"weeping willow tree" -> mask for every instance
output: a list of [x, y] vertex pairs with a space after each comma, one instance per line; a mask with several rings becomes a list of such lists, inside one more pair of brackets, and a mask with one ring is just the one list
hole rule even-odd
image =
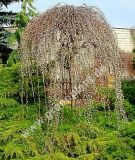
[[[110, 26], [107, 22], [103, 14], [100, 10], [95, 7], [91, 7], [85, 6], [77, 7], [65, 5], [66, 6], [58, 6], [48, 10], [41, 15], [35, 18], [28, 24], [24, 33], [23, 34], [21, 42], [21, 51], [22, 55], [21, 59], [22, 65], [22, 97], [27, 97], [27, 88], [30, 84], [33, 94], [33, 98], [38, 97], [39, 103], [41, 103], [42, 90], [44, 94], [45, 102], [48, 97], [54, 99], [58, 101], [69, 94], [72, 102], [72, 92], [74, 88], [80, 84], [82, 84], [89, 74], [93, 78], [94, 82], [89, 84], [85, 89], [77, 95], [77, 100], [80, 97], [86, 102], [92, 101], [97, 98], [99, 87], [101, 91], [103, 86], [107, 86], [107, 78], [111, 73], [115, 78], [116, 106], [116, 111], [122, 115], [124, 115], [124, 111], [122, 106], [123, 96], [121, 89], [120, 58], [116, 41], [112, 30]], [[97, 77], [95, 73], [99, 69], [103, 66], [106, 68], [106, 72], [102, 73]], [[37, 78], [37, 82], [36, 84], [32, 77], [35, 74]], [[30, 81], [26, 86], [26, 81], [29, 77]], [[105, 102], [103, 97], [98, 100]]]

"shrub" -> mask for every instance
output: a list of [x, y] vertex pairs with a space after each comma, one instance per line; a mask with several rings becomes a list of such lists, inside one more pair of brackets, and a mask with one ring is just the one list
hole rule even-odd
[[19, 72], [20, 68], [20, 64], [16, 64], [11, 67], [0, 67], [0, 96], [2, 97], [9, 96], [11, 98], [19, 99], [19, 94], [20, 86], [19, 82], [20, 76]]
[[127, 101], [130, 101], [128, 102], [134, 105], [135, 105], [135, 80], [126, 81], [128, 80], [122, 82], [122, 88], [124, 96]]
[[59, 153], [55, 153], [51, 156], [51, 160], [69, 160], [69, 158], [65, 156], [63, 155], [65, 154]]
[[130, 104], [129, 102], [125, 100], [124, 102], [124, 106], [128, 120], [131, 121], [135, 120], [135, 105]]
[[21, 106], [16, 100], [7, 98], [0, 98], [0, 120], [7, 120], [11, 119], [9, 120], [14, 119], [20, 119], [22, 115], [21, 112], [22, 114], [22, 108]]

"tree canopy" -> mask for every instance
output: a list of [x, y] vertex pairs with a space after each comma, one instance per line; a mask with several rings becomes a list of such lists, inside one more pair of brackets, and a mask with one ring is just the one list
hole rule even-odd
[[6, 6], [14, 2], [18, 2], [23, 0], [0, 0], [0, 2], [1, 4]]
[[10, 48], [8, 44], [7, 39], [10, 35], [11, 34], [7, 31], [6, 31], [4, 27], [7, 26], [13, 25], [14, 21], [15, 21], [16, 13], [14, 13], [10, 11], [6, 12], [7, 11], [3, 11], [3, 7], [6, 6], [6, 7], [12, 3], [15, 2], [23, 1], [21, 0], [0, 0], [0, 56], [2, 59], [3, 63], [5, 63], [7, 59], [9, 54], [12, 52], [12, 48]]

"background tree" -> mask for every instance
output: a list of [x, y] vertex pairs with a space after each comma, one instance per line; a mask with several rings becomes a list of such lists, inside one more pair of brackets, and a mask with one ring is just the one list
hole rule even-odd
[[16, 14], [16, 13], [10, 11], [8, 12], [3, 11], [3, 7], [7, 7], [9, 5], [14, 2], [18, 2], [22, 0], [0, 0], [0, 51], [3, 64], [4, 62], [5, 64], [8, 57], [8, 55], [12, 52], [12, 48], [9, 47], [8, 42], [8, 38], [10, 35], [10, 34], [7, 30], [6, 31], [4, 27], [7, 26], [11, 26], [14, 22]]
[[[7, 59], [8, 59], [9, 55], [13, 50], [13, 49], [9, 47], [9, 43], [11, 44], [16, 43], [14, 44], [18, 43], [19, 45], [20, 41], [21, 33], [22, 33], [25, 27], [31, 18], [36, 15], [35, 9], [32, 4], [33, 0], [0, 0], [0, 50], [1, 56], [3, 63], [6, 63]], [[6, 7], [13, 2], [22, 2], [21, 10], [18, 14], [10, 11], [8, 12], [6, 12], [2, 11], [4, 6], [6, 6]], [[15, 33], [12, 34], [6, 30], [5, 30], [4, 26], [14, 26], [16, 29]], [[13, 56], [15, 57], [16, 50], [14, 50], [12, 58]]]

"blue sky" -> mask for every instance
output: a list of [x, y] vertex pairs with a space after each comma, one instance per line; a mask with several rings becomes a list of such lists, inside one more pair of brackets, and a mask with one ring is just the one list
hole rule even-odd
[[[99, 8], [104, 12], [105, 16], [110, 24], [113, 26], [111, 27], [124, 27], [128, 28], [135, 27], [135, 0], [35, 0], [34, 6], [41, 12], [46, 11], [46, 9], [50, 8], [57, 4], [58, 3], [65, 4], [76, 5], [76, 6], [84, 4], [84, 3], [90, 6], [95, 6]], [[19, 11], [21, 6], [22, 5], [18, 3], [14, 3], [8, 7], [8, 10], [17, 11]]]

